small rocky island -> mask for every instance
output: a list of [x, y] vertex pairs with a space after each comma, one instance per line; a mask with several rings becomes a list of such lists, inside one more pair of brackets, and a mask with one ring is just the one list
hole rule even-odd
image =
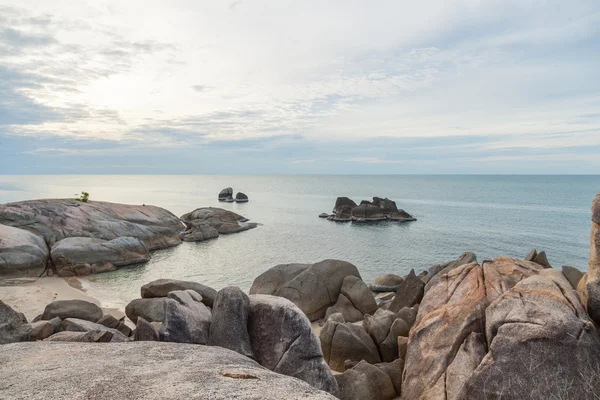
[[22, 271], [37, 275], [45, 271], [63, 276], [78, 276], [115, 270], [119, 267], [149, 261], [151, 251], [176, 246], [183, 242], [200, 241], [216, 238], [221, 234], [231, 234], [254, 228], [258, 225], [231, 211], [211, 207], [199, 208], [179, 218], [165, 209], [149, 205], [132, 205], [95, 201], [82, 202], [71, 199], [51, 199], [26, 201], [0, 205], [0, 274]]
[[235, 197], [234, 199], [233, 194], [233, 189], [230, 187], [224, 189], [219, 193], [218, 198], [219, 201], [224, 202], [230, 203], [234, 202], [239, 203], [244, 203], [248, 202], [248, 196], [242, 192], [238, 192]]
[[341, 222], [368, 222], [389, 220], [393, 221], [402, 222], [416, 221], [416, 219], [402, 209], [398, 209], [395, 202], [387, 198], [373, 197], [373, 201], [362, 200], [358, 206], [352, 199], [345, 197], [338, 197], [331, 214], [323, 213], [318, 216], [321, 218], [325, 218], [332, 221]]

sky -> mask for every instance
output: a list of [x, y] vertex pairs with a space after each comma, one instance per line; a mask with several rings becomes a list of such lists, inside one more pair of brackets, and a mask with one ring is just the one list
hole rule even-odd
[[0, 0], [0, 174], [196, 173], [219, 174], [447, 174], [597, 174], [600, 170], [600, 1], [522, 0], [337, 1], [239, 0], [235, 1], [167, 0]]

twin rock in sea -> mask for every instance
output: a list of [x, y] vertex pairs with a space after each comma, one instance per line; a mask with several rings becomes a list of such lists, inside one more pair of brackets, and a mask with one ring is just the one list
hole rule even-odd
[[403, 210], [398, 208], [395, 202], [387, 198], [373, 197], [373, 201], [364, 200], [358, 205], [351, 199], [347, 197], [338, 197], [331, 214], [323, 213], [318, 216], [321, 218], [325, 218], [332, 221], [341, 222], [371, 222], [388, 220], [402, 222], [417, 221], [414, 217]]
[[230, 203], [233, 202], [241, 203], [248, 202], [248, 198], [246, 194], [239, 192], [236, 195], [234, 199], [233, 194], [233, 189], [230, 187], [224, 189], [219, 193], [218, 198], [219, 201], [226, 202]]

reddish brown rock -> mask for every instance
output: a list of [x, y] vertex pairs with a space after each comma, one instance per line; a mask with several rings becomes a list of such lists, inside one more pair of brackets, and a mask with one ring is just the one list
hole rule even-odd
[[510, 289], [520, 281], [530, 276], [538, 274], [544, 268], [536, 263], [505, 257], [500, 257], [490, 261], [484, 261], [482, 266], [485, 279], [485, 285], [488, 304], [492, 303], [496, 299], [503, 293]]

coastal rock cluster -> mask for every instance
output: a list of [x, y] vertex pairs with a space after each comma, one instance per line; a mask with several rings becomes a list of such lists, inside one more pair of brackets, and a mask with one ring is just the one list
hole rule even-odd
[[241, 192], [238, 192], [233, 198], [233, 189], [230, 187], [224, 189], [219, 193], [218, 198], [219, 201], [231, 203], [233, 202], [240, 203], [244, 203], [249, 201], [247, 200], [249, 200], [247, 195]]
[[368, 222], [388, 220], [402, 222], [416, 221], [416, 219], [402, 209], [398, 209], [395, 202], [387, 198], [373, 197], [373, 201], [362, 200], [358, 206], [352, 199], [346, 197], [338, 197], [331, 214], [323, 213], [318, 216], [321, 218], [325, 218], [332, 221], [341, 222]]
[[200, 241], [215, 238], [222, 234], [236, 233], [254, 228], [257, 224], [248, 222], [246, 218], [230, 211], [211, 207], [197, 209], [179, 218], [163, 208], [147, 205], [128, 205], [94, 201], [82, 202], [69, 199], [37, 200], [0, 205], [0, 273], [40, 274], [47, 270], [62, 276], [78, 276], [115, 270], [119, 267], [149, 261], [151, 251], [179, 245], [184, 241]]

